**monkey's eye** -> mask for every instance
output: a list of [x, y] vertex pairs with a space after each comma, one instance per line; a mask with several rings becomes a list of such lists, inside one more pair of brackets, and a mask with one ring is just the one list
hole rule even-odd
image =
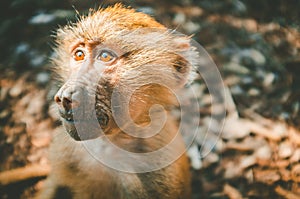
[[105, 50], [101, 51], [101, 52], [98, 57], [99, 60], [103, 62], [113, 62], [111, 61], [115, 60], [116, 56], [111, 52], [106, 50]]
[[80, 61], [84, 60], [85, 56], [84, 52], [81, 50], [76, 50], [73, 55], [74, 60], [76, 61]]

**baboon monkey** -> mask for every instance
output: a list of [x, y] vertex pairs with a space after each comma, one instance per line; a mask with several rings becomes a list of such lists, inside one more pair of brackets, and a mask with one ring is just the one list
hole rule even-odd
[[177, 94], [189, 81], [192, 71], [192, 66], [197, 54], [190, 44], [190, 38], [167, 30], [165, 27], [146, 14], [138, 12], [133, 9], [117, 4], [108, 8], [92, 11], [86, 16], [80, 18], [77, 23], [67, 25], [57, 31], [56, 46], [56, 55], [53, 59], [56, 67], [56, 73], [62, 77], [63, 85], [54, 97], [65, 131], [61, 132], [54, 136], [50, 150], [51, 172], [37, 198], [45, 199], [62, 198], [87, 199], [99, 199], [170, 198], [190, 198], [190, 184], [189, 161], [185, 153], [185, 146], [179, 130], [178, 122], [171, 113], [173, 107], [180, 105]]

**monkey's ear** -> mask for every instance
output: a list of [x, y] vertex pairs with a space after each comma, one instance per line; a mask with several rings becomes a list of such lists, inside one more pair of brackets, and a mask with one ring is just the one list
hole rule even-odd
[[175, 45], [175, 48], [180, 51], [187, 51], [189, 50], [191, 46], [190, 43], [190, 38], [188, 37], [175, 37], [174, 41]]
[[192, 82], [196, 77], [197, 75], [196, 71], [197, 67], [197, 63], [199, 59], [199, 56], [196, 50], [195, 51], [196, 48], [192, 46], [190, 37], [183, 36], [179, 36], [174, 38], [174, 42], [177, 56], [176, 62], [175, 62], [174, 66], [177, 72], [177, 76], [179, 76], [181, 80], [184, 84], [188, 84]]

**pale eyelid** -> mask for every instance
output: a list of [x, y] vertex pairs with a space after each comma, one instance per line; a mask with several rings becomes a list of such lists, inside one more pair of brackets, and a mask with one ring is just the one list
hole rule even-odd
[[85, 44], [83, 41], [79, 41], [79, 42], [74, 43], [70, 45], [69, 52], [72, 53], [78, 48], [85, 48], [86, 45]]
[[97, 60], [101, 61], [100, 58], [101, 55], [106, 52], [107, 53], [112, 56], [113, 59], [107, 62], [108, 63], [114, 62], [118, 57], [116, 54], [117, 53], [115, 53], [111, 50], [107, 49], [104, 49], [100, 50], [97, 56]]

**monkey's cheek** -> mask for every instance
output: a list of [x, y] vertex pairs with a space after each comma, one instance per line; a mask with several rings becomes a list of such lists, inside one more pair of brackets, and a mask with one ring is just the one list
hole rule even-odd
[[77, 132], [76, 128], [74, 124], [74, 122], [70, 122], [70, 121], [63, 120], [63, 125], [66, 130], [66, 131], [74, 140], [79, 141], [81, 140]]
[[97, 120], [101, 128], [104, 129], [106, 128], [108, 124], [110, 119], [109, 120], [109, 115], [104, 112], [97, 111], [99, 112], [96, 113], [97, 119]]

